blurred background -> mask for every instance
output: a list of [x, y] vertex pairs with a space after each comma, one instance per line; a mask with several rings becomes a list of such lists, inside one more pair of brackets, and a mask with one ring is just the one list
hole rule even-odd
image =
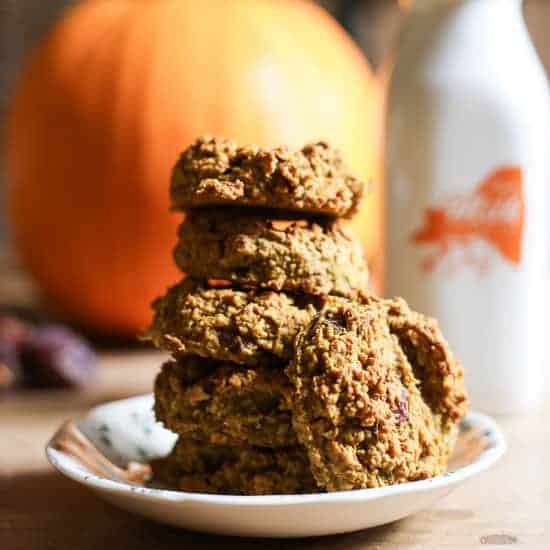
[[[166, 279], [177, 276], [166, 264], [171, 260], [153, 259], [158, 241], [172, 234], [176, 221], [165, 223], [159, 217], [165, 206], [161, 195], [166, 193], [168, 166], [175, 158], [175, 151], [185, 146], [195, 130], [203, 130], [199, 123], [189, 122], [184, 130], [175, 127], [172, 118], [180, 114], [187, 118], [189, 113], [175, 105], [157, 106], [154, 113], [137, 115], [151, 119], [139, 145], [128, 147], [121, 155], [142, 149], [146, 140], [150, 140], [154, 158], [141, 158], [131, 170], [114, 180], [140, 178], [149, 183], [155, 177], [150, 174], [163, 162], [163, 170], [156, 183], [157, 190], [140, 189], [154, 207], [140, 210], [144, 226], [153, 227], [157, 237], [130, 232], [135, 220], [127, 220], [126, 225], [113, 220], [130, 208], [143, 208], [139, 200], [125, 206], [120, 202], [97, 227], [87, 229], [81, 239], [64, 239], [81, 217], [78, 211], [64, 220], [63, 210], [51, 213], [51, 243], [45, 239], [38, 244], [30, 228], [19, 220], [21, 238], [16, 251], [10, 236], [13, 232], [6, 211], [6, 190], [10, 182], [6, 169], [8, 145], [6, 135], [8, 109], [14, 96], [15, 84], [31, 51], [66, 8], [78, 2], [71, 0], [4, 0], [0, 6], [0, 131], [4, 135], [0, 167], [0, 301], [24, 306], [40, 301], [44, 290], [50, 295], [59, 315], [93, 331], [131, 335], [144, 325], [146, 304]], [[383, 274], [382, 257], [382, 205], [383, 183], [382, 164], [383, 106], [388, 71], [384, 68], [409, 2], [393, 0], [320, 0], [320, 4], [337, 19], [364, 53], [370, 66], [368, 75], [354, 75], [365, 80], [369, 107], [369, 131], [356, 134], [352, 121], [342, 123], [342, 138], [337, 137], [340, 129], [334, 130], [336, 144], [346, 149], [345, 139], [355, 139], [359, 145], [348, 156], [353, 168], [363, 176], [376, 181], [376, 192], [368, 201], [365, 211], [353, 223], [362, 240], [372, 271], [375, 288], [381, 288]], [[70, 33], [93, 34], [99, 16], [82, 14], [80, 27], [61, 33], [66, 43], [38, 47], [44, 59], [36, 61], [28, 82], [23, 97], [31, 89], [34, 96], [22, 98], [17, 116], [19, 128], [35, 117], [32, 104], [40, 100], [36, 108], [50, 125], [56, 125], [56, 101], [66, 101], [68, 116], [82, 116], [70, 111], [74, 98], [85, 101], [101, 90], [102, 83], [82, 73], [80, 83], [72, 85], [75, 89], [60, 89], [58, 98], [51, 89], [42, 97], [41, 79], [48, 81], [47, 71], [52, 59], [70, 65], [72, 47], [80, 48], [84, 39]], [[98, 35], [97, 54], [112, 62], [103, 72], [103, 84], [129, 88], [112, 100], [128, 101], [136, 108], [151, 108], [151, 99], [136, 96], [141, 87], [156, 77], [145, 70], [145, 61], [151, 55], [159, 57], [153, 65], [163, 77], [178, 68], [171, 64], [169, 46], [178, 47], [178, 36], [172, 36], [155, 46], [153, 37], [150, 54], [141, 48], [146, 37], [134, 36], [122, 38], [109, 44]], [[286, 142], [292, 145], [316, 131], [336, 128], [337, 122], [327, 122], [323, 128], [307, 121], [299, 129], [298, 124], [275, 127], [274, 122], [261, 136], [248, 129], [251, 120], [244, 120], [237, 112], [233, 121], [226, 111], [235, 108], [232, 102], [242, 83], [224, 80], [222, 85], [228, 87], [216, 93], [227, 94], [225, 107], [217, 105], [224, 118], [223, 129], [242, 140], [250, 137], [259, 142]], [[550, 38], [547, 31], [550, 24], [550, 3], [545, 0], [527, 0], [524, 5], [527, 22], [534, 42], [546, 67], [550, 69]], [[279, 17], [287, 17], [289, 23], [301, 25], [296, 15], [269, 14], [268, 2], [258, 1], [265, 9], [254, 14], [258, 33], [269, 28], [275, 38], [285, 25]], [[92, 209], [94, 201], [106, 190], [98, 187], [96, 195], [87, 195], [92, 177], [88, 173], [86, 182], [78, 181], [66, 182], [66, 200], [88, 201]], [[79, 244], [98, 249], [113, 246], [113, 266], [94, 264], [97, 271], [81, 264], [89, 256], [91, 263], [102, 253], [90, 249], [84, 254], [75, 249]], [[171, 90], [157, 94], [160, 101], [174, 101], [178, 93], [193, 85], [193, 77], [184, 82], [179, 75], [174, 85], [158, 80], [157, 87]], [[119, 131], [134, 117], [130, 107], [116, 106], [121, 115], [105, 113], [104, 129], [115, 120]], [[26, 190], [27, 210], [17, 216], [41, 215], [40, 195], [48, 185], [44, 181], [31, 198]], [[68, 134], [66, 156], [77, 158], [87, 147], [83, 137]], [[64, 154], [53, 146], [50, 151], [45, 137], [44, 163], [51, 159], [52, 175]], [[18, 261], [18, 252], [25, 257], [25, 264], [40, 272], [41, 286], [39, 290]], [[155, 138], [165, 131], [172, 132], [172, 140], [179, 142], [169, 151], [160, 151], [162, 140], [157, 144]], [[96, 149], [88, 151], [90, 164], [83, 171], [95, 170], [94, 157], [103, 163], [95, 138], [88, 136]], [[345, 49], [350, 46], [330, 28], [329, 43]], [[294, 70], [289, 52], [276, 51], [290, 67], [284, 78], [291, 79]], [[352, 58], [344, 70], [362, 73], [361, 60]], [[196, 116], [209, 116], [205, 100], [197, 99]], [[106, 309], [112, 310], [112, 295], [118, 296], [121, 315], [107, 313]], [[315, 32], [316, 24], [323, 32], [332, 24], [325, 21], [314, 21], [307, 33]], [[342, 83], [351, 89], [359, 83], [348, 73]], [[331, 60], [326, 65], [326, 74], [339, 74]], [[136, 78], [134, 83], [114, 82], [127, 74]], [[322, 89], [323, 76], [313, 76], [318, 89]], [[101, 17], [119, 17], [107, 7]], [[295, 100], [294, 90], [279, 95]], [[140, 244], [118, 241], [122, 238], [140, 240]], [[339, 93], [335, 87], [326, 91], [326, 97]], [[120, 168], [127, 160], [120, 158], [113, 161]], [[279, 76], [266, 74], [268, 85]], [[171, 241], [158, 256], [165, 255], [172, 245]], [[119, 252], [133, 247], [137, 249], [126, 255]], [[309, 53], [300, 56], [300, 62], [307, 62]], [[292, 47], [299, 50], [302, 45], [298, 39]], [[148, 29], [153, 33], [163, 31], [153, 26]], [[319, 42], [312, 42], [312, 49], [320, 49]], [[143, 290], [141, 298], [136, 297], [136, 288]], [[304, 112], [307, 100], [299, 98]], [[81, 226], [92, 223], [85, 216]], [[334, 117], [336, 121], [339, 107], [334, 107]], [[199, 74], [199, 86], [206, 82]], [[240, 130], [231, 133], [232, 124]], [[273, 101], [268, 94], [264, 94], [266, 101]], [[362, 140], [366, 147], [358, 152]], [[251, 38], [248, 46], [253, 47], [255, 41]], [[282, 109], [280, 104], [268, 108]], [[121, 196], [124, 190], [113, 191]], [[61, 48], [53, 54], [51, 48]], [[139, 302], [133, 309], [128, 305]]]
[[[28, 53], [66, 8], [79, 2], [74, 0], [3, 0], [0, 4], [0, 133], [5, 137], [6, 115], [17, 77], [19, 76]], [[320, 4], [334, 15], [353, 37], [365, 54], [376, 77], [390, 52], [404, 15], [403, 7], [410, 2], [393, 0], [319, 0]], [[7, 177], [6, 172], [6, 158], [3, 153], [0, 157], [0, 269], [3, 278], [0, 287], [0, 299], [13, 301], [15, 294], [18, 301], [36, 300], [34, 289], [17, 262], [10, 240], [10, 224], [5, 211]], [[550, 38], [547, 33], [550, 23], [550, 3], [545, 0], [527, 0], [524, 7], [527, 22], [535, 44], [546, 67], [550, 69]], [[374, 263], [374, 271], [380, 271], [382, 262], [377, 260], [382, 239], [376, 235], [368, 245], [369, 262]], [[381, 109], [383, 101], [379, 98], [374, 101], [374, 109]], [[360, 230], [373, 232], [372, 228], [360, 226]], [[374, 151], [375, 160], [380, 153]], [[378, 171], [375, 176], [381, 177]]]

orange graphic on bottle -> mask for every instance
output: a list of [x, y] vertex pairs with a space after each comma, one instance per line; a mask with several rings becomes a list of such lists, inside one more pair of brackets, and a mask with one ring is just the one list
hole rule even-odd
[[437, 246], [435, 252], [425, 258], [421, 264], [422, 271], [431, 272], [455, 247], [463, 251], [462, 264], [475, 264], [481, 269], [486, 268], [486, 258], [481, 260], [466, 252], [476, 240], [481, 240], [496, 249], [503, 258], [515, 265], [519, 265], [521, 261], [521, 246], [525, 214], [522, 175], [521, 168], [510, 166], [497, 169], [484, 179], [472, 194], [450, 197], [443, 206], [426, 208], [422, 226], [412, 234], [412, 239], [416, 244]]

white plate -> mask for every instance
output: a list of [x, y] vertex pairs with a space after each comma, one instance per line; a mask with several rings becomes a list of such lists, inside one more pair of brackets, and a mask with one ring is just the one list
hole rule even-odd
[[144, 462], [169, 452], [176, 437], [155, 421], [151, 410], [153, 399], [151, 394], [97, 406], [84, 417], [62, 427], [47, 445], [46, 454], [52, 465], [64, 475], [86, 486], [103, 498], [121, 508], [163, 523], [194, 530], [220, 534], [265, 537], [302, 537], [344, 533], [389, 523], [415, 513], [432, 505], [466, 480], [488, 469], [504, 454], [506, 447], [504, 436], [492, 418], [478, 413], [470, 413], [462, 423], [458, 446], [452, 458], [450, 471], [436, 478], [382, 488], [307, 495], [234, 496], [191, 493], [151, 488], [129, 481], [125, 468], [129, 461]]

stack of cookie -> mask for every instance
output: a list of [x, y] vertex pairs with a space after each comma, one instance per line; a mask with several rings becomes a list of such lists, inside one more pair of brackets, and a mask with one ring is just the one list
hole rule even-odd
[[340, 219], [355, 213], [363, 190], [361, 182], [347, 172], [338, 154], [322, 142], [297, 150], [238, 147], [231, 141], [201, 138], [184, 152], [174, 170], [171, 189], [172, 207], [186, 212], [175, 254], [176, 263], [188, 276], [154, 303], [154, 319], [148, 335], [158, 348], [172, 352], [173, 358], [163, 366], [155, 385], [155, 412], [159, 420], [180, 436], [171, 455], [152, 464], [156, 478], [167, 485], [190, 491], [244, 494], [294, 493], [376, 486], [435, 475], [443, 470], [456, 433], [456, 422], [464, 414], [465, 402], [461, 367], [451, 356], [434, 323], [410, 311], [403, 302], [382, 300], [367, 294], [368, 271], [358, 243], [343, 228]]

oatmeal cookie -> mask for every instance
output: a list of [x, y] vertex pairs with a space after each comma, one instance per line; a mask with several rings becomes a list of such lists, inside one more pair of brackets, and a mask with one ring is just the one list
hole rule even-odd
[[435, 319], [426, 316], [411, 310], [403, 299], [398, 298], [391, 300], [384, 300], [390, 332], [397, 336], [399, 343], [412, 367], [415, 377], [419, 380], [422, 397], [433, 413], [436, 424], [449, 441], [449, 445], [453, 445], [458, 433], [458, 422], [467, 412], [467, 398], [464, 377], [464, 371], [461, 365], [452, 355]]
[[173, 488], [186, 491], [207, 493], [253, 495], [311, 493], [319, 491], [309, 468], [307, 455], [301, 447], [280, 448], [275, 450], [250, 446], [222, 446], [194, 440], [180, 438], [173, 450], [167, 457], [153, 461], [152, 466], [154, 482]]
[[187, 209], [192, 207], [226, 205], [237, 206], [263, 206], [272, 208], [348, 217], [356, 212], [363, 190], [363, 183], [348, 172], [339, 154], [323, 142], [307, 145], [298, 151], [291, 151], [285, 148], [263, 149], [256, 146], [239, 147], [231, 140], [202, 137], [183, 152], [173, 171], [171, 186], [171, 200], [174, 209]]
[[246, 291], [229, 288], [214, 288], [186, 278], [182, 283], [170, 288], [165, 296], [153, 302], [154, 318], [147, 335], [158, 348], [170, 351], [176, 355], [186, 355], [191, 354], [253, 366], [261, 364], [265, 365], [281, 360], [289, 360], [293, 354], [295, 333], [309, 321], [315, 312], [312, 302], [307, 296], [294, 298], [288, 295], [271, 291]]
[[185, 272], [197, 277], [225, 279], [241, 286], [257, 287], [319, 295], [331, 294], [351, 297], [368, 287], [368, 271], [359, 242], [352, 238], [339, 222], [327, 219], [309, 220], [292, 219], [288, 220], [276, 220], [261, 212], [250, 214], [224, 209], [202, 209], [193, 211], [180, 227], [178, 244], [175, 253], [176, 264]]
[[[169, 429], [185, 437], [199, 437], [213, 444], [222, 445], [240, 445], [245, 444], [271, 448], [297, 445], [297, 441], [291, 422], [290, 397], [291, 385], [282, 370], [259, 366], [253, 369], [230, 363], [213, 361], [191, 355], [180, 360], [165, 363], [155, 381], [155, 415]], [[196, 365], [207, 364], [202, 367]]]
[[390, 334], [385, 309], [377, 298], [362, 304], [345, 300], [332, 300], [299, 335], [296, 341], [296, 353], [286, 372], [294, 386], [293, 424], [300, 443], [306, 447], [314, 477], [319, 485], [330, 491], [377, 487], [435, 476], [445, 471], [449, 450], [435, 424], [431, 411], [422, 398], [412, 368], [395, 335]]

